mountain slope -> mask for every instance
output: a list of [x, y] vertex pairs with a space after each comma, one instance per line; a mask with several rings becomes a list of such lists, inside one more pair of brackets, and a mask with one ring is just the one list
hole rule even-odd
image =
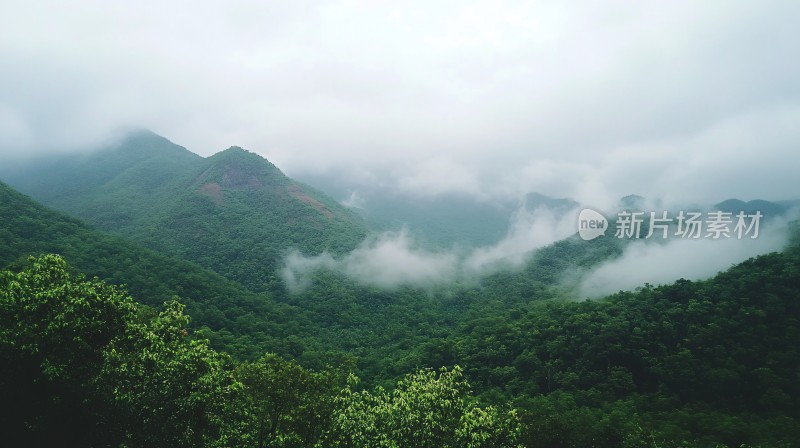
[[[796, 245], [783, 252], [752, 258], [708, 280], [695, 282], [684, 280], [658, 287], [646, 286], [633, 292], [619, 293], [598, 301], [542, 303], [501, 311], [476, 308], [469, 322], [456, 331], [446, 346], [457, 347], [463, 364], [477, 367], [469, 372], [478, 388], [494, 388], [493, 396], [515, 396], [539, 430], [529, 436], [525, 446], [620, 446], [596, 442], [614, 422], [609, 413], [642, 416], [655, 439], [675, 440], [658, 446], [796, 446], [800, 442], [797, 374], [800, 364], [796, 338], [800, 335], [800, 280], [800, 251]], [[676, 442], [697, 439], [697, 445]], [[651, 446], [638, 443], [623, 446]]]
[[[728, 445], [797, 446], [797, 373], [800, 360], [797, 350], [800, 252], [796, 241], [784, 252], [748, 260], [709, 280], [698, 282], [679, 281], [670, 285], [617, 294], [603, 300], [575, 302], [547, 287], [548, 280], [558, 278], [564, 265], [589, 265], [618, 251], [611, 238], [587, 251], [574, 237], [553, 245], [537, 256], [521, 275], [538, 278], [542, 285], [509, 284], [514, 279], [496, 277], [481, 289], [426, 292], [404, 288], [392, 293], [360, 287], [346, 280], [321, 272], [308, 293], [296, 298], [298, 306], [275, 305], [267, 296], [250, 294], [231, 282], [193, 264], [160, 255], [119, 238], [99, 233], [78, 221], [50, 210], [0, 183], [0, 262], [20, 266], [27, 254], [54, 252], [66, 255], [81, 271], [127, 285], [148, 303], [158, 303], [174, 292], [183, 296], [196, 320], [217, 330], [212, 336], [239, 356], [269, 350], [293, 356], [318, 367], [333, 354], [358, 362], [358, 369], [368, 381], [381, 383], [417, 367], [462, 364], [479, 394], [495, 402], [514, 398], [527, 427], [523, 435], [525, 446], [647, 446], [629, 438], [641, 433], [643, 440], [669, 440], [680, 446], [678, 442], [697, 440], [697, 446]], [[513, 294], [541, 300], [519, 301], [507, 300]], [[508, 294], [496, 290], [503, 283]]]
[[44, 204], [86, 219], [101, 229], [127, 233], [141, 224], [152, 204], [169, 201], [170, 192], [176, 188], [185, 177], [184, 170], [203, 163], [203, 158], [152, 133], [141, 131], [130, 135], [115, 146], [89, 153], [65, 154], [34, 159], [20, 165], [0, 167], [0, 177], [18, 190], [35, 198]]
[[[398, 231], [403, 228], [417, 241], [428, 249], [449, 249], [453, 247], [471, 248], [492, 245], [501, 240], [507, 231], [510, 218], [520, 205], [517, 200], [481, 200], [470, 195], [456, 192], [427, 195], [411, 193], [379, 180], [364, 182], [350, 176], [342, 176], [334, 172], [322, 173], [301, 173], [299, 179], [337, 199], [361, 215], [372, 229], [379, 231]], [[381, 174], [375, 173], [376, 178], [381, 180]]]
[[286, 177], [279, 169], [258, 155], [233, 147], [205, 159], [152, 133], [139, 132], [130, 135], [119, 144], [102, 150], [86, 154], [35, 160], [22, 167], [0, 173], [13, 186], [43, 203], [75, 215], [103, 230], [140, 242], [153, 249], [194, 261], [244, 285], [252, 290], [261, 291], [276, 286], [275, 270], [283, 254], [292, 248], [307, 254], [318, 254], [325, 250], [337, 253], [352, 249], [365, 235], [366, 229], [358, 216], [319, 192]]
[[160, 254], [129, 241], [94, 230], [82, 222], [41, 205], [0, 182], [0, 267], [20, 267], [27, 264], [27, 257], [50, 253], [60, 254], [67, 258], [76, 270], [115, 284], [124, 284], [131, 293], [144, 303], [156, 306], [176, 295], [180, 296], [197, 326], [207, 326], [219, 334], [210, 335], [236, 353], [233, 345], [250, 344], [245, 350], [258, 352], [267, 349], [283, 351], [280, 347], [285, 332], [267, 321], [285, 322], [285, 314], [293, 312], [291, 307], [276, 304], [268, 297], [255, 295], [239, 285], [193, 263]]

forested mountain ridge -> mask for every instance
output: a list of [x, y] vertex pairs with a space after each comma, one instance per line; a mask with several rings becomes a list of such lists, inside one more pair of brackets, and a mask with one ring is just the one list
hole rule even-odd
[[177, 199], [174, 193], [186, 176], [184, 172], [203, 163], [203, 158], [164, 138], [146, 131], [139, 131], [129, 135], [117, 144], [90, 152], [59, 154], [4, 164], [0, 169], [0, 179], [8, 183], [18, 190], [49, 206], [83, 218], [98, 228], [127, 234], [147, 220], [146, 212], [155, 211], [153, 205], [161, 203], [171, 204]]
[[256, 291], [278, 287], [274, 273], [284, 252], [291, 247], [309, 255], [324, 252], [340, 253], [354, 248], [366, 235], [366, 227], [357, 215], [316, 190], [291, 180], [272, 164], [258, 155], [233, 147], [207, 158], [203, 158], [152, 133], [141, 131], [129, 135], [118, 144], [104, 149], [79, 155], [57, 156], [35, 160], [2, 170], [0, 177], [21, 191], [48, 205], [79, 217], [100, 229], [137, 241], [161, 252], [177, 255], [207, 267]]
[[0, 396], [0, 424], [4, 442], [12, 446], [102, 447], [109, 446], [142, 447], [162, 446], [181, 447], [313, 447], [409, 446], [432, 447], [514, 447], [521, 431], [515, 410], [477, 405], [460, 369], [422, 370], [399, 381], [393, 392], [357, 390], [357, 378], [341, 370], [310, 371], [269, 353], [252, 362], [238, 362], [208, 347], [208, 342], [189, 333], [182, 304], [172, 299], [157, 312], [143, 309], [124, 290], [71, 273], [62, 257], [45, 255], [20, 272], [0, 271]]
[[[349, 242], [351, 212], [289, 178], [264, 159], [235, 146], [204, 160], [156, 136], [143, 136], [151, 143], [134, 145], [128, 157], [81, 155], [102, 168], [63, 180], [64, 190], [52, 192], [54, 198], [84, 208], [135, 241], [107, 235], [0, 184], [0, 264], [10, 266], [4, 293], [5, 333], [0, 334], [0, 348], [5, 359], [23, 359], [22, 371], [9, 366], [8, 374], [23, 377], [30, 368], [47, 381], [62, 378], [33, 354], [16, 349], [19, 337], [29, 349], [39, 341], [26, 325], [64, 325], [65, 331], [79, 331], [88, 322], [68, 316], [49, 322], [48, 314], [27, 315], [17, 309], [18, 283], [42, 270], [60, 270], [61, 262], [48, 258], [30, 263], [27, 256], [58, 252], [79, 271], [127, 287], [138, 300], [153, 307], [176, 294], [186, 305], [199, 338], [180, 339], [186, 319], [173, 303], [159, 316], [151, 307], [139, 307], [135, 317], [124, 317], [133, 331], [127, 351], [106, 344], [92, 349], [92, 361], [109, 383], [132, 380], [118, 366], [142, 362], [140, 374], [153, 366], [138, 358], [143, 343], [135, 334], [146, 334], [150, 343], [171, 347], [159, 369], [183, 368], [188, 389], [176, 385], [167, 401], [176, 405], [211, 384], [224, 385], [208, 397], [235, 403], [233, 414], [244, 408], [248, 416], [222, 415], [206, 407], [215, 424], [179, 413], [181, 444], [193, 445], [192, 433], [218, 440], [227, 422], [251, 427], [234, 437], [256, 437], [260, 417], [276, 411], [286, 436], [306, 441], [335, 437], [347, 447], [369, 444], [346, 439], [354, 423], [371, 425], [369, 436], [403, 441], [406, 422], [392, 420], [406, 400], [432, 390], [460, 394], [460, 404], [475, 403], [465, 395], [462, 373], [482, 402], [517, 408], [513, 414], [460, 407], [462, 413], [499, 417], [498, 437], [531, 446], [560, 447], [791, 447], [800, 444], [797, 379], [800, 363], [796, 345], [800, 331], [800, 252], [796, 239], [784, 251], [750, 259], [708, 280], [644, 287], [593, 301], [579, 301], [564, 276], [619, 257], [626, 242], [609, 236], [584, 242], [575, 235], [537, 250], [516, 270], [502, 270], [473, 283], [444, 284], [430, 289], [402, 287], [392, 290], [364, 286], [336, 270], [314, 272], [307, 290], [288, 296], [260, 255], [267, 253], [278, 261], [287, 241], [301, 248], [304, 242], [332, 252], [348, 250], [333, 243]], [[125, 394], [121, 415], [138, 415], [161, 398], [144, 373], [132, 379], [152, 396]], [[296, 408], [265, 409], [277, 384], [296, 384]], [[573, 208], [575, 203], [531, 194], [527, 207]], [[165, 430], [143, 426], [130, 429], [131, 445], [148, 445], [147, 431]], [[455, 443], [464, 424], [478, 424], [469, 419], [449, 422], [445, 440]], [[113, 394], [81, 383], [79, 391], [101, 394], [98, 402], [107, 407]], [[42, 410], [51, 397], [34, 382], [30, 385]], [[363, 379], [360, 387], [342, 380], [350, 369]], [[244, 401], [228, 400], [228, 393], [250, 387]], [[15, 430], [53, 428], [21, 420]], [[211, 346], [234, 357], [208, 353], [203, 337], [211, 338]], [[310, 423], [308, 411], [326, 416], [324, 422]], [[34, 405], [19, 418], [39, 418]], [[74, 291], [105, 290], [95, 283]], [[33, 176], [28, 183], [48, 184], [48, 179]], [[447, 367], [440, 375], [419, 369]], [[308, 429], [315, 425], [329, 429], [327, 435]], [[49, 290], [43, 279], [28, 286]], [[332, 424], [331, 408], [344, 416]], [[453, 380], [455, 391], [436, 382]], [[256, 215], [263, 229], [248, 225]], [[85, 345], [64, 345], [83, 353]], [[57, 274], [53, 291], [62, 291]], [[138, 246], [137, 239], [160, 252]]]
[[[547, 427], [554, 434], [572, 425], [586, 425], [583, 433], [573, 431], [568, 437], [574, 446], [617, 446], [611, 439], [597, 445], [591, 445], [588, 438], [608, 437], [621, 415], [637, 415], [648, 422], [641, 425], [661, 434], [661, 440], [702, 439], [698, 446], [794, 446], [800, 441], [797, 374], [800, 371], [800, 351], [796, 348], [800, 336], [800, 248], [796, 241], [783, 252], [751, 258], [710, 279], [696, 282], [682, 280], [657, 287], [648, 284], [635, 291], [621, 292], [600, 300], [582, 302], [534, 302], [504, 310], [488, 306], [474, 308], [470, 322], [440, 344], [440, 350], [453, 353], [464, 364], [472, 381], [490, 395], [514, 400], [544, 432], [529, 440], [529, 446], [565, 446], [556, 443], [559, 438], [544, 431]], [[658, 446], [675, 446], [661, 441]]]
[[[46, 207], [0, 182], [0, 266], [17, 269], [26, 266], [28, 257], [51, 253], [62, 255], [70, 260], [72, 266], [78, 271], [116, 285], [123, 285], [143, 303], [152, 306], [157, 306], [174, 296], [180, 296], [193, 320], [194, 327], [207, 327], [211, 330], [210, 337], [238, 356], [235, 347], [243, 347], [244, 353], [251, 352], [255, 347], [285, 353], [281, 346], [286, 343], [284, 337], [287, 331], [281, 324], [289, 320], [286, 316], [298, 313], [290, 306], [276, 303], [268, 295], [252, 293], [238, 284], [210, 270], [188, 261], [156, 252], [124, 239], [95, 230], [83, 222]], [[259, 322], [258, 331], [253, 330], [253, 321]]]
[[[615, 239], [598, 239], [590, 247], [573, 237], [539, 251], [521, 274], [496, 274], [480, 286], [429, 292], [405, 288], [393, 292], [361, 287], [333, 273], [319, 272], [311, 288], [288, 305], [277, 305], [264, 295], [255, 296], [214, 273], [100, 233], [75, 220], [41, 206], [2, 185], [2, 263], [11, 262], [15, 271], [29, 266], [24, 256], [54, 251], [74, 258], [81, 271], [129, 285], [145, 303], [156, 304], [175, 293], [183, 297], [198, 324], [212, 326], [217, 345], [254, 360], [258, 350], [273, 350], [306, 364], [322, 367], [328, 362], [356, 368], [367, 384], [393, 385], [395, 379], [423, 367], [460, 366], [482, 399], [499, 404], [514, 402], [523, 425], [518, 435], [525, 446], [623, 447], [644, 446], [739, 446], [790, 447], [800, 440], [797, 432], [796, 373], [800, 367], [796, 343], [799, 332], [800, 254], [796, 241], [783, 252], [746, 261], [707, 281], [678, 283], [617, 294], [603, 300], [576, 302], [553, 284], [568, 266], [598, 263], [620, 251]], [[303, 406], [325, 406], [334, 392], [308, 392]], [[296, 369], [269, 357], [252, 368], [275, 373], [275, 363], [293, 373]], [[358, 406], [381, 406], [367, 395]], [[24, 330], [27, 318], [20, 314], [16, 318]], [[248, 379], [256, 386], [265, 372]], [[130, 435], [144, 436], [141, 428]], [[80, 324], [67, 319], [63, 325]]]
[[[313, 372], [269, 354], [253, 362], [237, 363], [209, 349], [205, 342], [188, 337], [180, 305], [170, 301], [159, 314], [141, 313], [124, 293], [95, 281], [69, 277], [62, 259], [44, 256], [20, 273], [0, 272], [0, 354], [3, 358], [0, 392], [6, 402], [20, 402], [24, 406], [2, 409], [6, 440], [37, 444], [59, 442], [65, 446], [103, 446], [110, 443], [144, 447], [168, 439], [173, 446], [370, 446], [377, 438], [403, 446], [550, 447], [793, 447], [799, 442], [796, 373], [800, 365], [797, 348], [800, 251], [795, 245], [785, 252], [751, 259], [705, 282], [679, 281], [671, 285], [618, 294], [602, 301], [533, 303], [502, 312], [478, 307], [467, 312], [460, 330], [422, 347], [431, 362], [467, 361], [469, 378], [486, 399], [502, 405], [477, 408], [460, 368], [418, 372], [396, 383], [392, 391], [363, 391], [336, 370]], [[510, 412], [503, 402], [510, 399], [518, 410]]]
[[398, 231], [402, 229], [425, 247], [437, 250], [447, 250], [456, 247], [463, 249], [474, 249], [498, 244], [507, 234], [510, 223], [518, 212], [531, 213], [542, 206], [557, 215], [578, 207], [578, 203], [570, 199], [549, 197], [538, 193], [529, 193], [519, 197], [477, 197], [473, 194], [452, 192], [434, 193], [408, 192], [397, 186], [380, 182], [365, 184], [337, 173], [301, 173], [299, 178], [340, 201], [362, 216], [373, 231]]
[[[357, 363], [356, 368], [370, 374], [366, 381], [384, 382], [415, 367], [428, 364], [417, 356], [409, 356], [416, 347], [432, 337], [445, 335], [456, 323], [455, 316], [443, 310], [481, 300], [477, 289], [456, 301], [411, 288], [403, 288], [393, 293], [364, 287], [340, 275], [321, 272], [316, 276], [313, 287], [301, 295], [289, 298], [262, 293], [252, 293], [238, 284], [194, 263], [147, 249], [134, 242], [96, 230], [81, 221], [42, 205], [0, 182], [0, 265], [18, 268], [27, 265], [27, 257], [53, 252], [66, 257], [77, 270], [116, 285], [125, 285], [138, 300], [150, 305], [156, 305], [177, 294], [186, 305], [194, 327], [210, 327], [209, 335], [216, 348], [222, 348], [240, 358], [253, 358], [267, 350], [299, 359], [307, 365], [321, 366], [343, 356]], [[537, 293], [532, 289], [524, 289], [527, 294]], [[504, 296], [503, 289], [495, 292]]]
[[714, 208], [721, 211], [735, 214], [739, 212], [744, 212], [747, 214], [753, 214], [758, 212], [765, 216], [772, 217], [785, 213], [792, 207], [776, 202], [761, 200], [744, 201], [736, 199], [729, 199], [714, 205]]
[[[306, 365], [321, 366], [339, 360], [356, 364], [354, 368], [376, 374], [367, 381], [386, 381], [414, 366], [409, 364], [387, 368], [388, 360], [396, 360], [407, 355], [414, 345], [429, 337], [432, 331], [441, 334], [453, 325], [451, 318], [440, 310], [441, 302], [419, 291], [407, 289], [392, 295], [374, 289], [364, 288], [340, 276], [321, 274], [319, 285], [302, 298], [287, 305], [285, 297], [275, 297], [268, 293], [253, 293], [239, 284], [195, 263], [147, 249], [134, 242], [96, 230], [79, 220], [40, 204], [0, 182], [0, 266], [17, 270], [28, 265], [28, 257], [51, 253], [65, 256], [76, 270], [115, 285], [124, 285], [140, 302], [155, 306], [174, 296], [180, 297], [192, 319], [193, 328], [207, 328], [206, 337], [210, 338], [214, 346], [242, 359], [259, 357], [265, 350], [301, 360]], [[393, 322], [393, 333], [382, 332], [387, 322]], [[401, 333], [403, 340], [394, 340]], [[419, 331], [420, 326], [431, 331]]]

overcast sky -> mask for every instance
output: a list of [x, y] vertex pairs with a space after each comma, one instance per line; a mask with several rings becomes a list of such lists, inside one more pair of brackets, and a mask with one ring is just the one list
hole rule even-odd
[[267, 157], [289, 174], [333, 171], [354, 180], [376, 179], [415, 194], [431, 194], [456, 191], [489, 197], [535, 191], [603, 206], [605, 198], [634, 193], [677, 201], [718, 201], [729, 197], [781, 199], [800, 198], [796, 174], [800, 153], [800, 1], [553, 1], [549, 2], [455, 1], [267, 1], [117, 2], [75, 0], [0, 3], [0, 151], [4, 155], [89, 147], [130, 126], [148, 128], [204, 156], [237, 144]]

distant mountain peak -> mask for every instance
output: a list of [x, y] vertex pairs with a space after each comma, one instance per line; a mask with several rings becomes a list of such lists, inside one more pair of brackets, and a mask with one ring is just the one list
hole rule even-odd
[[145, 129], [137, 129], [126, 134], [118, 143], [111, 145], [108, 149], [113, 152], [125, 154], [124, 163], [130, 165], [146, 160], [154, 158], [170, 158], [179, 163], [189, 163], [190, 160], [197, 160], [202, 159], [202, 157], [160, 135], [152, 131]]
[[168, 139], [148, 129], [136, 129], [125, 134], [120, 143], [120, 146], [126, 146], [148, 144], [159, 144], [164, 145], [179, 146]]
[[215, 163], [239, 163], [250, 164], [253, 166], [264, 166], [271, 167], [272, 170], [280, 171], [277, 167], [264, 157], [254, 152], [245, 149], [239, 146], [230, 146], [230, 147], [209, 157], [208, 160], [212, 161]]
[[259, 154], [246, 150], [239, 146], [232, 146], [208, 158], [208, 166], [195, 181], [199, 192], [208, 197], [218, 205], [224, 205], [226, 198], [226, 190], [233, 190], [270, 191], [270, 194], [287, 195], [312, 207], [327, 218], [332, 219], [335, 215], [330, 209], [311, 194], [302, 186], [294, 182], [289, 178], [277, 167]]
[[565, 212], [578, 206], [579, 204], [573, 200], [568, 198], [555, 198], [535, 192], [530, 192], [525, 195], [524, 202], [524, 206], [531, 211], [541, 207], [547, 208], [552, 210]]
[[281, 186], [288, 185], [291, 181], [273, 164], [263, 157], [253, 152], [248, 151], [238, 146], [232, 146], [227, 149], [207, 158], [207, 167], [195, 181], [202, 184], [215, 183], [224, 189], [240, 190], [253, 189], [259, 189], [265, 186]]
[[136, 128], [128, 131], [125, 135], [125, 139], [146, 138], [150, 138], [167, 139], [160, 135], [149, 129], [145, 128]]
[[222, 151], [221, 152], [221, 153], [230, 154], [256, 154], [237, 145], [233, 145]]
[[647, 204], [647, 200], [645, 197], [635, 194], [630, 194], [621, 198], [620, 199], [618, 204], [621, 209], [628, 210], [636, 210], [640, 211], [644, 210]]
[[739, 199], [732, 198], [714, 205], [715, 209], [725, 212], [734, 213], [743, 212], [750, 214], [757, 212], [770, 216], [783, 214], [787, 211], [787, 207], [778, 203], [758, 199], [745, 202]]
[[[235, 146], [208, 157], [202, 157], [150, 131], [137, 131], [103, 149], [57, 159], [43, 158], [22, 169], [11, 170], [10, 182], [26, 187], [19, 189], [44, 202], [79, 216], [102, 229], [142, 242], [153, 248], [182, 256], [260, 291], [269, 288], [276, 277], [270, 274], [281, 266], [283, 252], [293, 248], [305, 254], [333, 253], [339, 254], [352, 250], [368, 233], [361, 219], [329, 197], [286, 176], [274, 165], [260, 155]], [[208, 257], [209, 253], [224, 254], [218, 260]], [[253, 260], [258, 260], [259, 269], [251, 269]]]

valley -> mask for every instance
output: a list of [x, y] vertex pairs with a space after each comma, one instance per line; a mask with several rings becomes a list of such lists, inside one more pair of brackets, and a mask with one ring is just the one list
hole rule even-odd
[[[790, 224], [779, 251], [743, 260], [722, 259], [730, 268], [693, 281], [674, 278], [663, 284], [640, 284], [630, 290], [586, 300], [581, 279], [628, 256], [633, 243], [610, 235], [583, 242], [572, 228], [562, 239], [555, 230], [578, 203], [531, 193], [494, 219], [506, 219], [504, 232], [488, 231], [468, 249], [456, 244], [475, 228], [448, 241], [435, 236], [443, 226], [459, 230], [458, 221], [475, 212], [463, 201], [455, 209], [417, 203], [416, 220], [404, 221], [376, 209], [349, 208], [319, 190], [289, 178], [264, 158], [236, 146], [204, 159], [152, 133], [137, 132], [116, 146], [61, 159], [33, 160], [0, 173], [0, 197], [5, 313], [13, 313], [14, 276], [56, 268], [122, 288], [135, 299], [143, 323], [167, 312], [180, 313], [174, 331], [187, 331], [187, 356], [225, 357], [248, 392], [234, 400], [250, 400], [262, 392], [258, 381], [291, 381], [287, 375], [309, 376], [302, 407], [335, 402], [348, 373], [360, 378], [357, 391], [403, 390], [403, 381], [466, 381], [475, 400], [492, 409], [514, 410], [485, 431], [530, 446], [633, 446], [651, 439], [660, 446], [704, 446], [715, 443], [769, 446], [800, 440], [796, 430], [796, 369], [800, 363], [794, 342], [800, 331], [797, 306], [799, 254], [797, 223]], [[252, 410], [291, 420], [274, 428], [287, 437], [298, 437], [312, 422], [292, 408]], [[782, 217], [789, 209], [779, 203], [730, 201], [714, 206], [721, 210], [751, 206]], [[337, 432], [336, 411], [326, 404], [324, 432], [303, 435], [319, 442]], [[5, 344], [5, 354], [24, 357], [37, 370], [36, 358]], [[7, 344], [24, 336], [11, 326], [1, 339]], [[292, 252], [294, 257], [293, 285], [285, 283]], [[51, 261], [46, 254], [57, 254], [66, 260], [66, 269]], [[269, 369], [256, 377], [239, 377], [239, 372]], [[23, 373], [7, 366], [7, 382]], [[394, 271], [393, 281], [374, 281]], [[213, 355], [195, 353], [195, 343]], [[6, 323], [21, 314], [3, 314]], [[475, 264], [481, 255], [492, 263]]]

